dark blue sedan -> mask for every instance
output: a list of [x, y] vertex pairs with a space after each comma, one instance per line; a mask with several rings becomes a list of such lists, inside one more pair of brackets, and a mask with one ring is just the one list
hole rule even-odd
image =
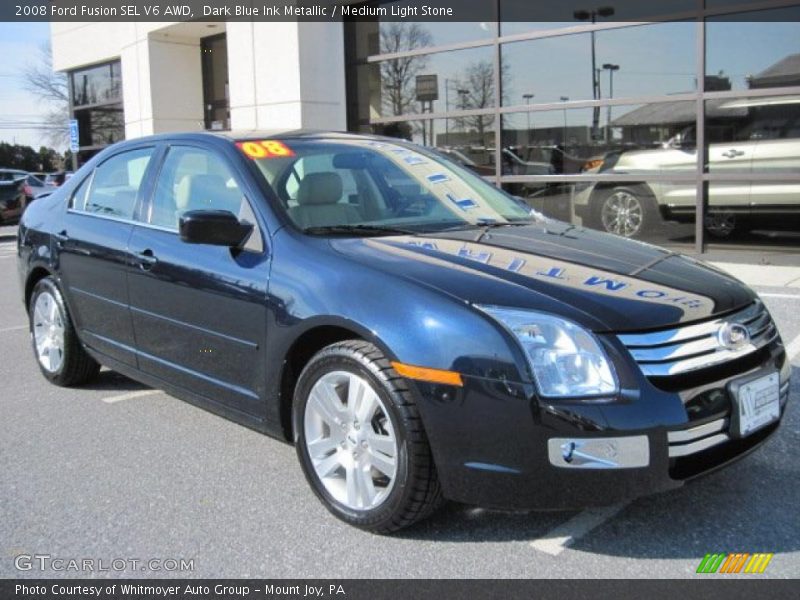
[[444, 498], [503, 509], [575, 508], [608, 503], [680, 486], [686, 480], [737, 459], [764, 442], [778, 427], [789, 393], [789, 363], [775, 324], [755, 293], [726, 274], [675, 253], [547, 219], [463, 167], [431, 151], [394, 139], [338, 134], [275, 132], [243, 135], [206, 133], [165, 135], [120, 142], [97, 155], [56, 192], [30, 205], [19, 229], [19, 270], [35, 356], [44, 376], [59, 386], [81, 385], [95, 377], [101, 364], [272, 436], [293, 441], [311, 488], [337, 517], [370, 531], [389, 532], [410, 525], [434, 511]]

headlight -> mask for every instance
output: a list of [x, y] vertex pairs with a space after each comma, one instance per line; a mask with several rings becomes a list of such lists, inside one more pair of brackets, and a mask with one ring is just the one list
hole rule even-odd
[[619, 387], [613, 367], [593, 334], [576, 324], [549, 314], [489, 306], [477, 306], [483, 311], [492, 316], [516, 337], [525, 352], [540, 394], [547, 397], [583, 397], [606, 396], [617, 394]]

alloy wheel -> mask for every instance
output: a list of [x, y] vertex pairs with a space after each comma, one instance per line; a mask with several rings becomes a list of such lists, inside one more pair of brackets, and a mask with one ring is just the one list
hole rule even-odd
[[44, 369], [51, 373], [57, 372], [63, 363], [64, 355], [64, 343], [65, 331], [64, 322], [56, 300], [50, 292], [45, 291], [38, 296], [35, 303], [33, 313], [33, 333], [36, 352], [39, 362]]
[[317, 476], [329, 494], [338, 502], [352, 510], [363, 511], [376, 508], [386, 500], [395, 482], [397, 467], [398, 445], [390, 414], [377, 392], [366, 379], [347, 371], [334, 371], [324, 375], [312, 386], [306, 406], [304, 418], [304, 440], [307, 452]]
[[637, 234], [641, 229], [644, 217], [644, 209], [639, 199], [629, 192], [618, 190], [613, 193], [604, 201], [601, 212], [602, 225], [606, 231], [625, 237], [631, 237]]

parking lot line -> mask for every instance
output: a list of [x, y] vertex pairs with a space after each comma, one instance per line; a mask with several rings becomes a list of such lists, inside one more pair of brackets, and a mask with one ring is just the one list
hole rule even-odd
[[127, 393], [102, 399], [102, 401], [108, 404], [111, 404], [131, 399], [133, 399], [156, 394], [161, 392], [161, 390], [155, 389], [147, 389]]
[[762, 297], [779, 298], [797, 299], [800, 300], [800, 295], [796, 294], [774, 293], [759, 293], [758, 295]]
[[630, 503], [621, 503], [612, 506], [594, 509], [590, 509], [583, 511], [571, 519], [558, 526], [543, 536], [529, 543], [533, 548], [551, 555], [556, 556], [563, 552], [567, 547], [588, 533], [613, 517], [626, 507]]
[[788, 357], [790, 361], [800, 354], [800, 335], [798, 335], [786, 346], [786, 350]]
[[15, 331], [20, 330], [26, 330], [30, 327], [27, 325], [19, 325], [21, 326], [17, 326], [2, 328], [0, 328], [0, 333]]

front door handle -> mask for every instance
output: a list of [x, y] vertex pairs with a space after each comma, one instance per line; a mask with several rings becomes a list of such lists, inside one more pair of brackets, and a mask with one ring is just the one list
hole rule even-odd
[[69, 239], [66, 229], [61, 231], [53, 234], [53, 238], [57, 247], [59, 248], [63, 248], [65, 244]]
[[736, 150], [737, 149], [732, 149], [722, 154], [725, 157], [731, 159], [743, 156], [745, 154], [744, 151]]
[[158, 260], [155, 256], [152, 250], [148, 249], [137, 254], [136, 256], [140, 269], [146, 271], [150, 270], [157, 264]]

